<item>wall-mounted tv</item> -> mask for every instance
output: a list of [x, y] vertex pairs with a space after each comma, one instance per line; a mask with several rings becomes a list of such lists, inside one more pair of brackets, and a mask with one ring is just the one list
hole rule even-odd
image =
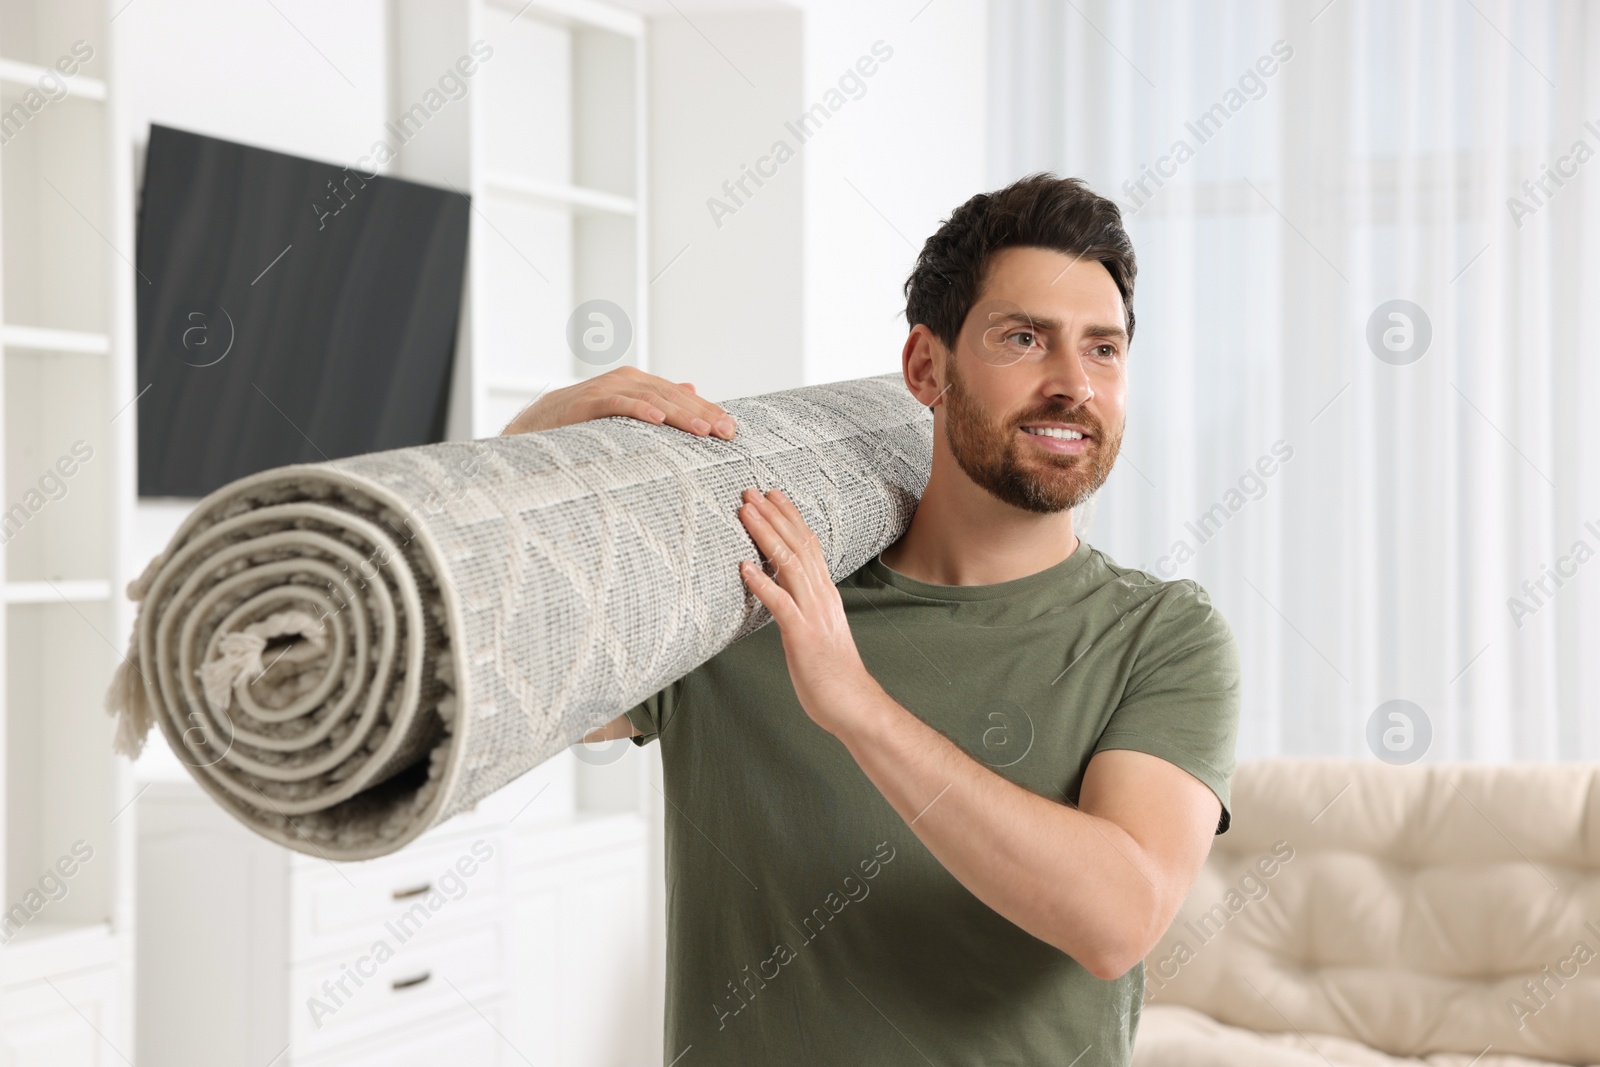
[[152, 124], [145, 160], [137, 238], [138, 492], [145, 497], [199, 497], [236, 478], [283, 464], [319, 461], [443, 440], [463, 282], [470, 202], [456, 192]]

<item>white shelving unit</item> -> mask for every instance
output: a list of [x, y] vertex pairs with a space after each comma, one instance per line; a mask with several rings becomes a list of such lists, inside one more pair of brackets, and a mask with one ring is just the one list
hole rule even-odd
[[[450, 437], [492, 437], [535, 396], [628, 363], [648, 370], [645, 72], [646, 19], [634, 11], [591, 0], [396, 0], [392, 112], [400, 115], [463, 56], [493, 49], [479, 64], [465, 99], [435, 115], [424, 134], [397, 153], [391, 174], [452, 187], [472, 196], [467, 289], [452, 399]], [[659, 757], [619, 740], [612, 749], [596, 745], [581, 759], [567, 752], [555, 759], [572, 783], [578, 816], [645, 812], [649, 763]], [[581, 303], [608, 300], [627, 315], [632, 344], [611, 363], [579, 360], [567, 341], [568, 320]]]
[[[463, 326], [465, 359], [458, 368], [451, 436], [493, 436], [540, 391], [564, 386], [627, 363], [648, 369], [647, 270], [644, 18], [628, 10], [580, 0], [460, 0], [398, 0], [396, 113], [401, 113], [477, 41], [494, 49], [475, 75], [464, 106], [435, 117], [422, 139], [397, 154], [394, 174], [456, 187], [473, 198], [468, 274], [471, 281]], [[567, 322], [580, 304], [608, 300], [626, 315], [632, 345], [613, 362], [597, 363], [576, 358], [567, 341]]]
[[131, 287], [132, 227], [125, 160], [114, 150], [115, 102], [110, 93], [109, 7], [100, 0], [0, 0], [0, 341], [4, 364], [0, 408], [5, 454], [0, 581], [4, 594], [0, 671], [3, 708], [4, 909], [0, 922], [0, 981], [5, 989], [0, 1044], [6, 1062], [116, 1064], [132, 1049], [132, 969], [131, 820], [120, 819], [133, 797], [129, 769], [110, 753], [112, 728], [101, 703], [132, 616], [112, 593], [128, 580], [120, 542], [132, 513], [131, 434], [115, 417], [131, 396]]
[[[0, 0], [0, 421], [6, 453], [0, 511], [0, 662], [4, 908], [0, 921], [0, 1062], [81, 1064], [227, 1062], [228, 1040], [278, 1065], [427, 1063], [450, 1053], [478, 1062], [653, 1063], [659, 1058], [659, 1028], [611, 1026], [612, 994], [644, 999], [637, 959], [651, 877], [645, 815], [650, 754], [621, 741], [560, 757], [394, 858], [335, 868], [257, 841], [202, 796], [156, 738], [136, 769], [112, 755], [103, 696], [134, 619], [122, 589], [144, 567], [151, 532], [175, 527], [188, 508], [175, 501], [136, 500], [135, 168], [145, 133], [121, 117], [114, 55], [120, 0]], [[584, 0], [393, 0], [393, 114], [412, 105], [478, 41], [493, 46], [464, 100], [441, 111], [386, 172], [454, 187], [473, 197], [468, 274], [449, 435], [491, 437], [531, 398], [624, 362], [647, 367], [644, 19], [623, 9]], [[328, 1032], [306, 1032], [303, 984], [370, 943], [391, 909], [382, 903], [328, 935], [310, 917], [366, 899], [404, 900], [414, 863], [459, 846], [470, 833], [495, 843], [505, 877], [430, 931], [431, 983], [396, 973], [380, 1005], [352, 1006]], [[566, 343], [567, 320], [580, 303], [601, 298], [624, 309], [633, 343], [617, 361], [599, 366], [576, 358]], [[188, 1032], [204, 1004], [213, 1008], [209, 1045]], [[244, 908], [229, 900], [244, 872], [259, 890]], [[473, 999], [471, 1008], [438, 992], [451, 974]], [[493, 968], [474, 970], [485, 943], [501, 952]], [[210, 908], [212, 934], [197, 930], [191, 919]], [[507, 1006], [538, 1001], [544, 1014], [512, 1012]], [[594, 907], [604, 907], [607, 929], [594, 933]], [[157, 859], [136, 871], [136, 846]], [[517, 1043], [486, 1032], [485, 1017]], [[155, 932], [136, 949], [134, 929]]]
[[[151, 780], [137, 803], [139, 977], [137, 1063], [176, 1067], [240, 1062], [287, 1066], [559, 1063], [571, 1067], [633, 1067], [661, 1062], [661, 1031], [648, 1009], [648, 909], [654, 896], [647, 812], [649, 771], [658, 756], [622, 740], [558, 756], [395, 855], [364, 863], [336, 865], [285, 850], [249, 834], [199, 791], [157, 738], [138, 772]], [[390, 115], [402, 116], [468, 56], [467, 94], [436, 111], [383, 172], [454, 189], [472, 197], [467, 276], [448, 427], [450, 438], [492, 437], [533, 397], [625, 363], [646, 366], [644, 19], [628, 10], [581, 0], [392, 0]], [[482, 841], [497, 859], [332, 1016], [313, 1021], [307, 1000], [392, 933], [386, 925], [442, 884], [439, 873]], [[581, 302], [609, 300], [627, 315], [633, 342], [619, 360], [599, 366], [576, 358], [566, 340], [568, 319]], [[176, 526], [188, 508], [169, 501], [139, 505], [148, 532]], [[31, 573], [7, 598], [31, 603], [52, 590]], [[100, 597], [95, 575], [76, 575], [67, 595]], [[122, 155], [133, 160], [144, 131], [124, 130]], [[17, 322], [18, 326], [89, 330], [75, 321]]]

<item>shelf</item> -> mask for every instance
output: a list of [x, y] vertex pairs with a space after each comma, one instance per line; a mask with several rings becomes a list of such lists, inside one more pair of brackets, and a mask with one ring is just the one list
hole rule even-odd
[[52, 68], [0, 58], [0, 107], [5, 117], [0, 158], [0, 214], [4, 224], [4, 344], [22, 347], [102, 354], [110, 350], [104, 338], [91, 340], [82, 330], [109, 334], [111, 272], [108, 260], [126, 268], [109, 243], [114, 213], [106, 148], [112, 114], [102, 104], [106, 85], [83, 74], [61, 78], [69, 93], [63, 98], [58, 90], [48, 95], [56, 101], [44, 104], [36, 95], [35, 78], [55, 73]]
[[130, 118], [112, 105], [122, 94], [111, 82], [114, 6], [103, 0], [0, 0], [0, 118], [0, 230], [0, 303], [5, 311], [0, 326], [0, 441], [5, 451], [4, 577], [0, 597], [7, 607], [0, 662], [0, 736], [4, 818], [4, 891], [11, 914], [3, 950], [6, 1050], [44, 1062], [103, 1063], [133, 1049], [132, 816], [117, 818], [128, 807], [127, 769], [108, 744], [114, 729], [103, 702], [131, 623], [132, 606], [121, 596], [129, 565], [118, 541], [132, 495], [132, 418], [113, 423], [121, 382], [133, 381], [133, 299], [136, 201], [125, 131]]
[[106, 97], [106, 86], [104, 80], [80, 75], [64, 77], [53, 69], [11, 59], [0, 59], [0, 86], [13, 86], [37, 89], [41, 78], [54, 74], [67, 88], [67, 95], [87, 100], [104, 101]]
[[571, 376], [550, 381], [538, 381], [530, 378], [517, 380], [504, 378], [492, 378], [485, 381], [485, 388], [488, 392], [498, 394], [535, 395], [576, 384], [580, 379]]
[[97, 579], [42, 581], [13, 581], [4, 583], [4, 601], [8, 604], [20, 604], [100, 602], [109, 601], [111, 597], [110, 581]]
[[48, 942], [56, 949], [69, 944], [95, 944], [103, 942], [110, 934], [109, 924], [104, 922], [82, 923], [43, 921], [33, 921], [18, 929], [6, 946], [8, 950], [15, 950], [27, 946], [41, 946]]
[[593, 0], [487, 0], [488, 5], [519, 15], [526, 11], [547, 21], [587, 26], [634, 38], [642, 38], [644, 34], [644, 19], [641, 15]]
[[34, 921], [22, 927], [5, 946], [6, 971], [5, 986], [12, 987], [45, 977], [112, 963], [117, 957], [117, 937], [106, 922], [81, 923]]
[[4, 347], [45, 351], [93, 354], [109, 354], [110, 342], [107, 334], [39, 327], [7, 325], [0, 328], [0, 342]]
[[523, 199], [572, 207], [582, 211], [629, 216], [636, 214], [636, 205], [633, 198], [582, 187], [529, 179], [503, 173], [489, 173], [484, 180], [484, 189], [488, 194], [511, 196]]

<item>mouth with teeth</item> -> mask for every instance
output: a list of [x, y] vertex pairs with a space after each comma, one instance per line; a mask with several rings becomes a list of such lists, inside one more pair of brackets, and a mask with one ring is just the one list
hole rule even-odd
[[1080, 430], [1057, 426], [1038, 425], [1019, 427], [1019, 431], [1028, 437], [1040, 447], [1053, 452], [1065, 454], [1078, 454], [1087, 450], [1093, 440], [1091, 436]]

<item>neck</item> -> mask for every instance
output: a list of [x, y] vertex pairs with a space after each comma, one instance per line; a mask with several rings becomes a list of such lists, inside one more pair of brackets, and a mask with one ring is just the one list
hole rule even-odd
[[883, 563], [907, 577], [937, 585], [980, 585], [997, 584], [1035, 574], [1065, 560], [1078, 546], [1071, 509], [1051, 514], [1030, 513], [999, 500], [971, 481], [941, 446], [936, 455], [928, 483], [906, 533], [880, 555]]

